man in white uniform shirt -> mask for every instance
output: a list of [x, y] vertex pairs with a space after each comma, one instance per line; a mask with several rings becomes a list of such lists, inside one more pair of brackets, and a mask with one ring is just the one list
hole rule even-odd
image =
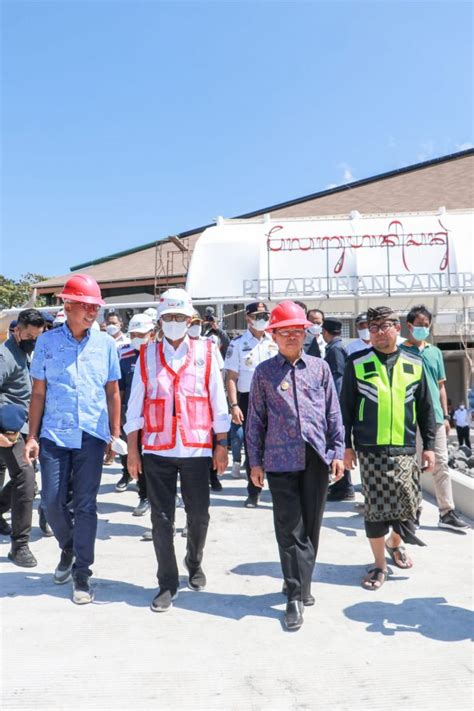
[[253, 302], [246, 306], [247, 331], [231, 342], [227, 351], [225, 361], [227, 390], [231, 411], [232, 422], [243, 426], [244, 434], [244, 446], [246, 457], [246, 468], [248, 483], [248, 496], [245, 502], [246, 508], [257, 508], [262, 489], [254, 484], [251, 479], [245, 440], [245, 422], [247, 415], [250, 387], [252, 378], [258, 364], [278, 354], [278, 348], [269, 334], [265, 332], [269, 319], [269, 312], [265, 304], [261, 302]]
[[188, 526], [187, 549], [184, 564], [187, 570], [189, 587], [197, 592], [206, 586], [206, 578], [201, 566], [209, 521], [209, 470], [212, 456], [218, 474], [224, 473], [228, 462], [227, 437], [229, 418], [222, 377], [210, 341], [189, 338], [187, 331], [193, 312], [191, 299], [184, 289], [171, 288], [161, 296], [158, 309], [159, 325], [163, 332], [163, 340], [158, 343], [153, 342], [142, 348], [140, 354], [140, 367], [135, 368], [125, 428], [128, 444], [128, 471], [136, 479], [141, 470], [141, 460], [138, 448], [138, 433], [142, 430], [143, 461], [151, 512], [153, 542], [158, 563], [157, 574], [159, 589], [151, 604], [151, 609], [156, 612], [164, 612], [170, 609], [179, 587], [179, 576], [173, 541], [177, 479], [179, 473]]

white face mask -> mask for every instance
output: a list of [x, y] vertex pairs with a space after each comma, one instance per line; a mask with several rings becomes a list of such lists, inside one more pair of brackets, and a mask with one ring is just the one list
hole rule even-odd
[[120, 326], [113, 324], [107, 325], [106, 330], [106, 331], [110, 336], [114, 336], [118, 334], [121, 330]]
[[259, 332], [263, 332], [266, 328], [269, 322], [262, 319], [258, 319], [260, 320], [252, 320], [251, 325], [254, 330]]
[[201, 325], [199, 324], [192, 324], [188, 329], [188, 333], [189, 337], [194, 338], [198, 338], [201, 334]]
[[360, 339], [368, 341], [369, 339], [370, 341], [370, 333], [368, 328], [364, 328], [366, 329], [362, 329], [358, 330], [358, 334]]
[[161, 326], [165, 337], [172, 341], [180, 340], [186, 335], [187, 331], [187, 325], [186, 321], [182, 322], [178, 322], [174, 321], [166, 322], [162, 321]]
[[135, 350], [139, 351], [141, 346], [148, 342], [146, 337], [135, 337], [131, 339], [131, 345]]
[[320, 324], [315, 324], [307, 328], [307, 330], [311, 335], [316, 336], [320, 334], [322, 329], [322, 325]]

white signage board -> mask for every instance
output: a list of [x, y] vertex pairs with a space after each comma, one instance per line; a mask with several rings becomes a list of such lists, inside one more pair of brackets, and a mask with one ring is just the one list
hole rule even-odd
[[194, 299], [230, 302], [247, 301], [258, 298], [276, 301], [286, 298], [357, 298], [433, 294], [470, 294], [474, 293], [473, 274], [473, 212], [451, 211], [443, 214], [429, 213], [343, 217], [306, 218], [302, 219], [228, 220], [206, 230], [196, 244], [188, 274], [187, 287]]

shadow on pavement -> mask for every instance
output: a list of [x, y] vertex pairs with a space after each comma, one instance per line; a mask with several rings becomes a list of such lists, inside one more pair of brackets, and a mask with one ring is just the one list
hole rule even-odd
[[[325, 583], [331, 585], [358, 586], [365, 572], [365, 567], [358, 565], [321, 563], [317, 561], [315, 571], [313, 574], [313, 582]], [[230, 573], [247, 576], [263, 576], [275, 578], [282, 580], [282, 576], [281, 567], [279, 562], [258, 562], [254, 563], [243, 563], [230, 570]], [[406, 580], [406, 576], [398, 576], [389, 578], [394, 582]]]
[[392, 636], [398, 633], [408, 632], [416, 633], [431, 639], [446, 642], [454, 642], [473, 638], [474, 613], [470, 610], [447, 604], [446, 598], [409, 598], [398, 604], [379, 601], [371, 601], [359, 603], [346, 608], [344, 613], [350, 620], [367, 623], [366, 631], [379, 633], [386, 636]]
[[[216, 593], [205, 591], [197, 593], [181, 587], [179, 596], [173, 604], [175, 607], [201, 613], [230, 619], [239, 620], [248, 616], [273, 618], [282, 620], [282, 612], [272, 607], [284, 604], [284, 598], [278, 593], [255, 595]], [[52, 574], [28, 572], [10, 572], [2, 574], [0, 598], [15, 597], [32, 597], [47, 595], [68, 600], [71, 596], [71, 583], [56, 586], [52, 580]], [[120, 580], [111, 580], [93, 576], [91, 580], [95, 595], [94, 605], [102, 605], [116, 603], [124, 603], [131, 606], [148, 608], [157, 588], [145, 588]], [[183, 578], [181, 582], [183, 587], [187, 579]]]
[[98, 519], [97, 539], [104, 540], [108, 540], [114, 537], [121, 536], [131, 536], [139, 538], [150, 526], [146, 517], [134, 517], [134, 521], [141, 520], [143, 521], [142, 525], [131, 523], [126, 524], [117, 522], [111, 522], [107, 519]]
[[353, 537], [357, 536], [357, 531], [364, 531], [364, 521], [363, 517], [356, 513], [349, 517], [337, 516], [324, 516], [322, 526], [326, 528], [330, 528], [349, 537]]

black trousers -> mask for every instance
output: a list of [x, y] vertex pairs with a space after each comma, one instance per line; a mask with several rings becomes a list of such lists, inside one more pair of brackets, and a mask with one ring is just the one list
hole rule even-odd
[[328, 487], [329, 468], [309, 445], [306, 445], [306, 467], [304, 471], [288, 472], [267, 472], [267, 477], [273, 501], [273, 511], [275, 531], [283, 574], [288, 590], [288, 601], [305, 599], [310, 591], [312, 577], [319, 545], [319, 538]]
[[471, 448], [470, 439], [470, 429], [468, 425], [463, 427], [456, 427], [457, 434], [459, 446], [461, 446], [464, 444], [469, 448]]
[[249, 401], [249, 393], [238, 393], [238, 404], [244, 416], [243, 428], [244, 438], [245, 465], [248, 482], [247, 489], [249, 496], [260, 496], [262, 489], [259, 487], [255, 486], [250, 477], [250, 468], [245, 435], [246, 429], [246, 424]]
[[4, 463], [8, 469], [11, 479], [11, 484], [7, 484], [0, 493], [0, 514], [7, 513], [11, 504], [12, 526], [12, 550], [28, 543], [31, 530], [35, 482], [35, 475], [33, 466], [26, 463], [24, 459], [25, 443], [21, 435], [13, 447], [0, 447], [0, 462]]
[[186, 559], [191, 572], [201, 566], [209, 522], [209, 505], [210, 501], [209, 480], [210, 457], [179, 458], [165, 457], [160, 455], [144, 454], [143, 458], [148, 494], [151, 510], [152, 535], [158, 566], [157, 576], [160, 589], [175, 592], [179, 586], [179, 575], [174, 546], [173, 531], [175, 516], [177, 477], [180, 476], [181, 492], [186, 513], [188, 530]]

